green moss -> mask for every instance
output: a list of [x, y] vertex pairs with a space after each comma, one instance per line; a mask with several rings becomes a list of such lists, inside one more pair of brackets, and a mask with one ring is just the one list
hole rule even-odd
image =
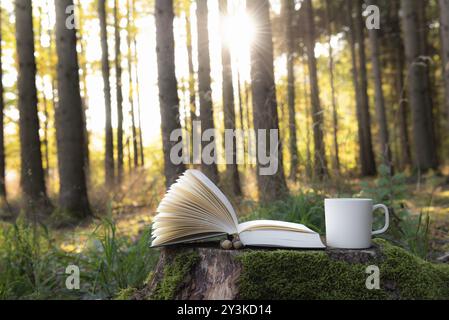
[[152, 280], [154, 275], [154, 271], [150, 271], [147, 276], [144, 282], [145, 286], [146, 285], [150, 284], [151, 280]]
[[239, 283], [240, 294], [242, 299], [373, 299], [386, 297], [384, 291], [371, 291], [366, 289], [365, 284], [366, 275], [364, 265], [350, 264], [340, 261], [335, 261], [329, 258], [325, 252], [305, 252], [280, 250], [268, 252], [254, 252], [245, 254], [239, 258], [243, 265], [243, 271]]
[[380, 266], [382, 281], [389, 282], [394, 284], [399, 292], [402, 299], [449, 299], [449, 265], [437, 264], [433, 264], [425, 261], [420, 258], [413, 255], [398, 247], [393, 246], [384, 240], [375, 240], [382, 248], [384, 259]]
[[135, 288], [126, 288], [128, 289], [123, 289], [119, 291], [119, 292], [114, 299], [115, 300], [130, 300], [134, 295], [137, 291], [137, 289]]
[[150, 298], [154, 300], [170, 300], [174, 298], [177, 291], [182, 284], [185, 280], [189, 272], [195, 265], [198, 262], [199, 258], [198, 254], [195, 252], [185, 252], [185, 253], [177, 255], [172, 262], [166, 265], [163, 272], [163, 278], [158, 284], [154, 292]]
[[[276, 251], [254, 251], [245, 253], [238, 257], [243, 266], [243, 271], [239, 280], [240, 298], [245, 299], [390, 299], [394, 298], [411, 299], [431, 299], [444, 298], [449, 299], [449, 266], [437, 265], [432, 264], [412, 255], [401, 248], [395, 247], [383, 240], [376, 240], [377, 245], [381, 247], [382, 257], [366, 264], [352, 264], [342, 261], [334, 260], [328, 256], [326, 252], [280, 250]], [[365, 283], [367, 278], [366, 267], [371, 264], [379, 266], [381, 290], [367, 290]]]

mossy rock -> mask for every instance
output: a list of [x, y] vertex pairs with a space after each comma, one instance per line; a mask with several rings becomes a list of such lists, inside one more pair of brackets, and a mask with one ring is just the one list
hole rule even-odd
[[137, 290], [138, 289], [132, 288], [126, 288], [128, 289], [123, 289], [118, 292], [118, 293], [114, 298], [114, 300], [129, 300], [133, 297]]
[[[370, 250], [329, 250], [321, 251], [249, 249], [238, 251], [226, 251], [219, 249], [215, 243], [207, 247], [196, 248], [189, 246], [182, 246], [163, 249], [160, 260], [152, 278], [144, 289], [135, 293], [133, 299], [449, 299], [449, 265], [429, 263], [386, 241], [378, 239]], [[367, 272], [369, 265], [378, 267], [380, 278], [380, 289], [368, 289], [366, 283], [371, 273]]]

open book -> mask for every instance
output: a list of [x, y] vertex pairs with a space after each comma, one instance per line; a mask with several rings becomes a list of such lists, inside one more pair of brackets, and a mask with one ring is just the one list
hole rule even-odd
[[152, 235], [152, 247], [163, 246], [195, 241], [227, 235], [239, 236], [241, 242], [246, 246], [257, 246], [299, 248], [325, 248], [318, 234], [304, 225], [279, 221], [263, 220], [252, 221], [239, 224], [234, 210], [230, 202], [212, 181], [199, 171], [195, 170], [188, 170], [170, 188], [157, 209], [157, 214], [154, 219]]

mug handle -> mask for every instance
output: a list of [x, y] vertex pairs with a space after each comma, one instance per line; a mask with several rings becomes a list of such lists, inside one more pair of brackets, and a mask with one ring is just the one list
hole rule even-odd
[[383, 204], [378, 204], [373, 206], [373, 212], [378, 209], [383, 209], [385, 213], [385, 224], [383, 228], [379, 230], [373, 231], [372, 230], [372, 235], [377, 235], [386, 232], [389, 226], [389, 211], [387, 206]]

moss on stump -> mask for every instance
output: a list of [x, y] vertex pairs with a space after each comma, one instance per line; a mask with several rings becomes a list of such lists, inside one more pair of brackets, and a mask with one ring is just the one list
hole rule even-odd
[[[133, 299], [449, 299], [449, 265], [429, 263], [379, 238], [371, 250], [333, 250], [317, 251], [248, 249], [239, 251], [223, 251], [215, 245], [199, 248], [184, 246], [163, 249], [159, 263], [148, 285], [134, 294]], [[369, 265], [376, 265], [380, 271], [380, 290], [366, 288], [366, 281], [369, 275], [366, 271]]]

